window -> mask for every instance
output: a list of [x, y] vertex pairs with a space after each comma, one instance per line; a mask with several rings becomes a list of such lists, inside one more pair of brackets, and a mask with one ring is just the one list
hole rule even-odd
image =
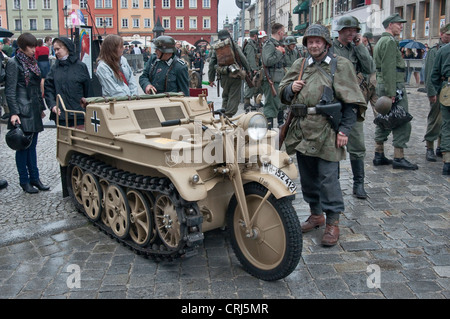
[[170, 7], [170, 0], [163, 0], [162, 3], [162, 8], [165, 9], [169, 9]]
[[37, 30], [37, 23], [36, 19], [29, 19], [30, 30]]
[[113, 18], [111, 17], [108, 17], [104, 18], [104, 21], [107, 27], [112, 27], [113, 25]]
[[144, 28], [151, 28], [151, 19], [149, 18], [144, 18]]
[[203, 8], [211, 8], [211, 4], [210, 0], [202, 0], [203, 2]]
[[189, 0], [189, 8], [197, 8], [197, 0]]
[[28, 0], [28, 9], [36, 9], [36, 0]]
[[[51, 1], [49, 0], [43, 0], [43, 9], [51, 9]], [[81, 0], [80, 2], [80, 7], [81, 5]]]
[[19, 19], [16, 19], [14, 20], [15, 24], [15, 30], [20, 31], [22, 30], [22, 23], [20, 22], [23, 22]]
[[176, 29], [184, 29], [184, 18], [182, 17], [176, 17]]
[[122, 28], [128, 28], [128, 19], [127, 18], [123, 18], [122, 21]]
[[132, 8], [139, 8], [139, 0], [132, 0]]
[[140, 27], [139, 18], [133, 18], [133, 28], [138, 28]]
[[203, 29], [211, 29], [211, 18], [209, 17], [203, 17]]
[[170, 29], [170, 17], [163, 17], [162, 20], [162, 24], [163, 28], [168, 29]]
[[44, 30], [51, 30], [52, 28], [52, 20], [50, 19], [46, 19], [48, 18], [44, 19]]
[[103, 18], [97, 17], [96, 18], [96, 26], [98, 27], [102, 27], [103, 25]]
[[176, 8], [183, 8], [184, 6], [183, 0], [175, 0], [176, 6]]
[[189, 22], [189, 29], [197, 29], [197, 17], [190, 17]]
[[112, 0], [104, 0], [104, 7], [107, 8], [112, 8]]
[[445, 10], [446, 4], [446, 0], [441, 0], [440, 3], [440, 14], [441, 18], [443, 15], [445, 18]]
[[128, 8], [128, 0], [121, 0], [121, 8]]
[[143, 4], [144, 8], [151, 8], [151, 0], [144, 0]]
[[95, 0], [95, 8], [103, 8], [103, 0]]

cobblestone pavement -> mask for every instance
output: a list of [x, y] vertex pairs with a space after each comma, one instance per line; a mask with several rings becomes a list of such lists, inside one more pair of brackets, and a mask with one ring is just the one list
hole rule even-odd
[[[445, 299], [450, 297], [450, 250], [449, 245], [450, 227], [450, 178], [442, 176], [442, 162], [430, 163], [425, 160], [425, 145], [423, 138], [429, 106], [425, 94], [417, 92], [417, 88], [409, 88], [410, 111], [414, 115], [412, 136], [405, 154], [407, 159], [419, 165], [419, 170], [410, 172], [395, 170], [388, 166], [376, 167], [372, 165], [374, 145], [373, 138], [374, 128], [372, 111], [367, 112], [368, 117], [365, 127], [367, 154], [365, 161], [367, 201], [352, 197], [352, 178], [349, 160], [341, 162], [341, 183], [347, 208], [341, 217], [341, 233], [339, 245], [329, 248], [321, 247], [320, 242], [323, 229], [304, 234], [302, 259], [294, 272], [285, 279], [274, 282], [265, 282], [248, 275], [241, 267], [231, 248], [225, 232], [219, 230], [206, 233], [204, 243], [196, 256], [185, 260], [172, 262], [156, 262], [135, 254], [93, 227], [78, 213], [68, 199], [63, 199], [55, 150], [55, 129], [49, 128], [39, 135], [38, 150], [38, 164], [43, 182], [51, 185], [51, 191], [32, 195], [24, 193], [19, 187], [13, 152], [4, 144], [5, 124], [1, 124], [0, 157], [0, 177], [8, 180], [9, 186], [0, 192], [0, 298], [200, 298], [204, 299], [243, 298], [267, 299], [322, 298], [395, 298]], [[293, 203], [302, 222], [309, 213], [300, 192]], [[393, 157], [392, 136], [386, 144], [386, 156]], [[214, 89], [209, 89], [209, 97], [220, 105]], [[72, 280], [78, 269], [81, 281], [78, 287]]]

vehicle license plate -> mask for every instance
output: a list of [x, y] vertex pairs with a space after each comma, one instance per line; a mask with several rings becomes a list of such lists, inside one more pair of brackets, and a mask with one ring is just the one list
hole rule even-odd
[[274, 176], [287, 186], [288, 190], [292, 193], [296, 192], [297, 187], [296, 183], [293, 182], [282, 170], [271, 164], [264, 164], [261, 168], [261, 172], [264, 173]]

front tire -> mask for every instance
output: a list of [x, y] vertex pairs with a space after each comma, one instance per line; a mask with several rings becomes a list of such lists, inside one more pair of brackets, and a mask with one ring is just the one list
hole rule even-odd
[[264, 200], [268, 190], [259, 183], [254, 182], [243, 185], [248, 208], [250, 220], [253, 220], [251, 237], [247, 236], [240, 208], [235, 195], [231, 199], [227, 214], [227, 223], [232, 247], [238, 259], [246, 271], [257, 278], [268, 281], [278, 280], [286, 277], [294, 270], [300, 260], [302, 248], [302, 237], [300, 225], [298, 218], [290, 200], [286, 198], [277, 199], [271, 194]]

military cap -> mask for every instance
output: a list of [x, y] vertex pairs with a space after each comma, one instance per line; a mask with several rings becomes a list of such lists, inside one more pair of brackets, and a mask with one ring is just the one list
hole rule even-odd
[[340, 18], [337, 23], [337, 27], [336, 27], [335, 31], [340, 31], [345, 28], [356, 28], [358, 31], [358, 33], [361, 29], [359, 24], [359, 20], [356, 17], [352, 16], [345, 16], [341, 18]]
[[407, 21], [400, 17], [401, 16], [397, 13], [396, 13], [387, 17], [382, 23], [384, 28], [386, 28], [388, 27], [390, 23], [398, 23], [398, 22], [402, 23], [406, 23]]
[[224, 40], [230, 37], [230, 34], [228, 30], [224, 29], [218, 32], [218, 36], [219, 40]]
[[363, 37], [370, 39], [373, 39], [374, 37], [372, 32], [365, 32], [363, 35]]
[[250, 37], [252, 37], [256, 35], [258, 35], [259, 31], [258, 29], [251, 29], [249, 35], [250, 33]]
[[450, 34], [450, 23], [447, 24], [440, 29], [440, 31], [441, 33]]

